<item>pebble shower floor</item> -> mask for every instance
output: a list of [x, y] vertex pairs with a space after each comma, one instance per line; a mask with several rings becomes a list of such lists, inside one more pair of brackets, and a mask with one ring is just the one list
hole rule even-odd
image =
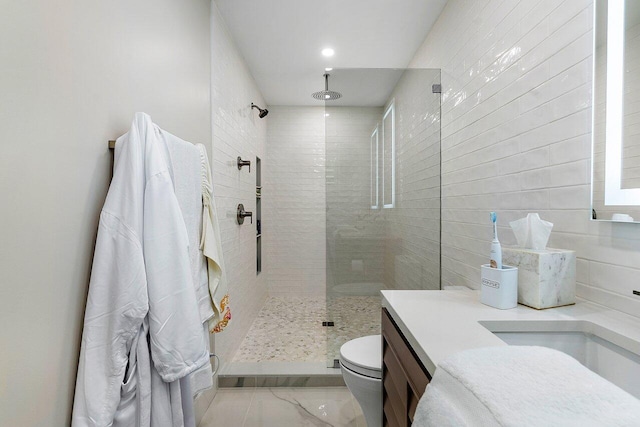
[[[353, 338], [380, 333], [381, 300], [379, 296], [353, 296], [300, 298], [300, 297], [268, 297], [265, 303], [233, 358], [233, 362], [325, 362], [338, 359], [340, 346]], [[322, 321], [334, 321], [334, 326], [322, 326]]]

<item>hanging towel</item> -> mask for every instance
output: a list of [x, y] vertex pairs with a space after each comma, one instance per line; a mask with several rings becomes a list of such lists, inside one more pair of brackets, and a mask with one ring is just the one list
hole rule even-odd
[[209, 330], [213, 333], [221, 332], [228, 324], [231, 318], [231, 313], [229, 305], [229, 297], [223, 259], [220, 230], [216, 215], [215, 203], [212, 191], [211, 169], [205, 147], [201, 144], [197, 144], [201, 157], [202, 187], [203, 213], [203, 225], [200, 246], [207, 259], [209, 290], [213, 307], [214, 315], [209, 322]]
[[[202, 230], [203, 210], [201, 159], [200, 150], [195, 145], [165, 131], [160, 129], [160, 136], [165, 145], [176, 196], [181, 210], [189, 241], [189, 255], [194, 286], [202, 325], [204, 349], [208, 355], [210, 346], [208, 324], [214, 313], [209, 292], [208, 282], [207, 263], [199, 244]], [[213, 386], [211, 363], [207, 363], [179, 381], [180, 387], [170, 387], [170, 401], [165, 404], [172, 409], [172, 414], [182, 414], [185, 427], [195, 427], [194, 404], [194, 397], [199, 393]], [[175, 404], [179, 396], [182, 400], [182, 410], [177, 412]]]
[[[176, 195], [182, 214], [189, 240], [189, 254], [191, 269], [201, 322], [206, 323], [214, 314], [209, 293], [207, 263], [200, 245], [201, 234], [203, 227], [203, 208], [201, 160], [200, 149], [195, 145], [165, 131], [161, 130], [160, 135], [166, 147]], [[209, 341], [207, 336], [207, 353], [209, 349]]]
[[640, 401], [608, 381], [583, 366], [576, 360], [564, 353], [544, 347], [528, 346], [505, 346], [468, 350], [455, 354], [439, 364], [433, 378], [418, 405], [413, 423], [413, 427], [436, 426], [476, 426], [480, 427], [499, 426], [640, 426]]

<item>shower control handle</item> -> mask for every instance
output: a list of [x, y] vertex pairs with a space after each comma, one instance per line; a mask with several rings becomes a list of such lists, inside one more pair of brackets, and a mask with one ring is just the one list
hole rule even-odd
[[241, 171], [242, 167], [247, 166], [249, 167], [249, 172], [250, 174], [250, 169], [251, 161], [249, 160], [242, 160], [242, 159], [239, 155], [237, 158], [237, 166], [239, 171], [240, 169]]
[[244, 218], [249, 217], [251, 221], [251, 225], [252, 223], [252, 212], [244, 210], [244, 205], [240, 203], [237, 207], [237, 221], [240, 226], [244, 223]]

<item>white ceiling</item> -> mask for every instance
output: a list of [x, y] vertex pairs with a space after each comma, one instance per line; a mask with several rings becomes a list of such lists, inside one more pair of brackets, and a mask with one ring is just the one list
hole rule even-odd
[[[445, 5], [446, 0], [215, 0], [239, 49], [243, 55], [268, 105], [323, 105], [323, 101], [314, 100], [310, 94], [324, 89], [324, 68], [402, 68], [406, 67]], [[368, 72], [357, 78], [348, 72], [342, 82], [337, 71], [335, 76], [330, 77], [329, 88], [343, 93], [343, 98], [330, 105], [381, 105], [386, 99], [376, 92], [387, 92], [394, 86], [381, 88], [381, 84], [394, 84], [398, 80], [393, 72]], [[320, 52], [325, 47], [335, 48], [335, 55], [330, 58], [323, 57]], [[358, 85], [345, 86], [349, 81]]]

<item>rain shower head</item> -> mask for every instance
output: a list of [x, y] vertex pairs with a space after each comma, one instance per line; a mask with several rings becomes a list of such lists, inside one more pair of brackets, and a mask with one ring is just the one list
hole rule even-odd
[[342, 97], [341, 93], [329, 90], [328, 83], [329, 74], [325, 73], [324, 75], [325, 81], [325, 90], [313, 93], [312, 97], [319, 100], [326, 101], [338, 99]]
[[252, 103], [251, 106], [252, 110], [254, 108], [258, 109], [259, 113], [259, 118], [264, 118], [270, 112], [266, 109], [262, 109], [256, 105]]

